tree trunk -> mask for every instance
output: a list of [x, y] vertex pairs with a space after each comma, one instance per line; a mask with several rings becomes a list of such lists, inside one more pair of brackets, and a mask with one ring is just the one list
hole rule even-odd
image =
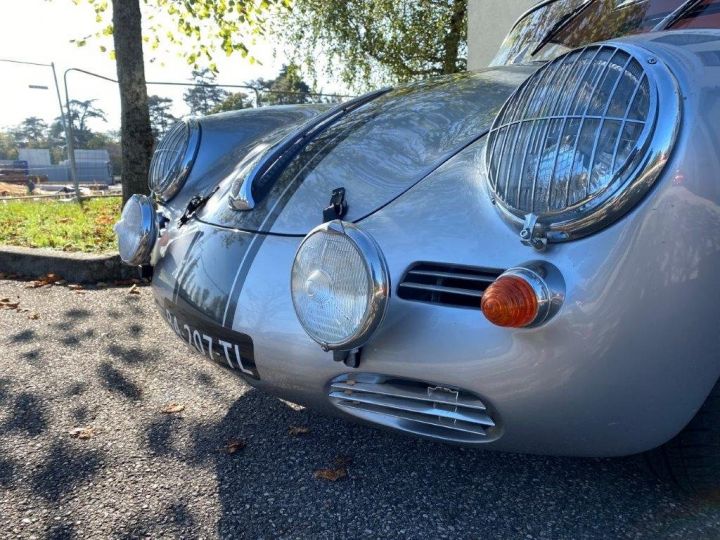
[[442, 70], [442, 74], [449, 74], [458, 72], [460, 68], [458, 64], [459, 49], [465, 27], [465, 23], [467, 8], [467, 0], [454, 0], [450, 22], [450, 26], [444, 40], [444, 50]]
[[143, 57], [140, 0], [113, 0], [113, 10], [114, 42], [121, 103], [121, 133], [123, 202], [127, 200], [133, 193], [148, 193], [147, 180], [153, 146], [153, 137], [150, 123]]

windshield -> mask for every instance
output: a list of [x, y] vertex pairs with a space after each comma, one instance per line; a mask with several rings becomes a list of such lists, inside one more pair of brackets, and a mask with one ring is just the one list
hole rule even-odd
[[[491, 65], [515, 64], [550, 60], [571, 49], [595, 42], [631, 34], [648, 32], [687, 2], [683, 0], [558, 0], [544, 3], [529, 12], [518, 22], [505, 39], [497, 55]], [[691, 3], [692, 7], [672, 22], [669, 28], [720, 28], [720, 0], [702, 0]]]

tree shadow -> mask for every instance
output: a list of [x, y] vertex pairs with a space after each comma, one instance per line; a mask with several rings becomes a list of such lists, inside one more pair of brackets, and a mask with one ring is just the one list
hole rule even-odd
[[113, 367], [110, 362], [106, 361], [100, 364], [97, 371], [102, 385], [107, 389], [114, 393], [118, 394], [127, 399], [132, 400], [140, 400], [142, 393], [141, 388], [133, 382], [124, 374], [119, 370]]
[[31, 436], [35, 436], [44, 432], [48, 426], [46, 405], [37, 397], [29, 392], [24, 392], [16, 396], [10, 412], [6, 421], [0, 424], [0, 435], [4, 435], [12, 432], [20, 432]]
[[127, 347], [116, 344], [112, 344], [107, 347], [107, 352], [114, 358], [122, 361], [123, 363], [131, 365], [138, 364], [147, 364], [157, 362], [159, 354], [154, 351], [147, 348], [137, 347]]
[[[242, 396], [218, 423], [196, 424], [192, 430], [193, 448], [185, 455], [173, 449], [173, 421], [156, 422], [148, 434], [148, 445], [158, 452], [170, 452], [186, 461], [213, 464], [217, 472], [219, 496], [222, 511], [217, 530], [220, 537], [253, 536], [319, 537], [331, 534], [341, 536], [393, 536], [393, 531], [383, 530], [383, 514], [404, 515], [401, 521], [407, 525], [401, 537], [423, 537], [443, 530], [454, 536], [472, 530], [486, 530], [502, 537], [525, 536], [526, 532], [547, 530], [548, 515], [554, 520], [553, 529], [570, 538], [584, 536], [601, 507], [604, 531], [611, 536], [621, 535], [640, 524], [653, 532], [663, 525], [644, 524], [648, 510], [658, 506], [658, 493], [670, 489], [641, 471], [635, 458], [613, 459], [588, 459], [517, 455], [448, 445], [411, 438], [298, 409], [252, 389]], [[338, 457], [349, 462], [347, 479], [331, 482], [315, 479], [313, 472], [337, 462]], [[243, 450], [232, 455], [222, 448], [233, 438], [248, 443]], [[305, 437], [292, 437], [288, 432], [289, 426], [307, 426], [311, 432]], [[262, 527], [271, 518], [273, 530]]]
[[10, 336], [9, 341], [13, 344], [25, 343], [31, 341], [35, 338], [36, 334], [35, 330], [27, 329]]
[[42, 466], [33, 474], [32, 481], [34, 492], [45, 499], [51, 501], [57, 501], [67, 494], [78, 489], [79, 485], [89, 480], [100, 469], [104, 454], [97, 450], [90, 450], [74, 446], [67, 445], [56, 441], [50, 448], [48, 455], [43, 461]]

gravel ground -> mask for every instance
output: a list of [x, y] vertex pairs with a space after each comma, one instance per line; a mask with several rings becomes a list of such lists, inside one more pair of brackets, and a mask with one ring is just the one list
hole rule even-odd
[[[576, 538], [673, 537], [720, 538], [720, 506], [680, 494], [646, 474], [635, 459], [597, 460], [524, 456], [458, 448], [410, 439], [325, 417], [259, 393], [223, 369], [195, 357], [169, 331], [156, 313], [149, 288], [130, 295], [126, 287], [76, 292], [58, 285], [32, 289], [22, 282], [0, 281], [0, 297], [20, 302], [19, 309], [0, 310], [0, 537], [54, 538], [93, 537], [299, 537], [303, 538], [368, 537], [415, 538], [421, 537]], [[348, 477], [334, 482], [313, 477], [316, 470], [337, 465], [339, 459], [347, 467]], [[293, 437], [288, 431], [291, 426], [308, 427], [308, 434]]]

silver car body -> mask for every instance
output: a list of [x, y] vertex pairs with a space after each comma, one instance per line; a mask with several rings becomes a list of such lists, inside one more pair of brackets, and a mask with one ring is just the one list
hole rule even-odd
[[[692, 419], [720, 376], [720, 63], [708, 63], [708, 53], [720, 57], [720, 31], [674, 31], [617, 39], [617, 43], [631, 43], [665, 65], [677, 81], [682, 121], [672, 153], [653, 189], [622, 219], [592, 235], [537, 251], [519, 242], [518, 234], [501, 217], [488, 196], [484, 155], [486, 134], [504, 101], [539, 65], [497, 67], [452, 78], [401, 88], [373, 100], [379, 104], [370, 122], [388, 135], [380, 140], [350, 141], [345, 147], [331, 147], [322, 162], [326, 171], [304, 177], [302, 186], [267, 197], [269, 207], [245, 212], [230, 210], [227, 191], [240, 163], [255, 148], [268, 146], [324, 109], [315, 105], [256, 109], [201, 119], [202, 142], [192, 171], [181, 193], [160, 208], [169, 221], [153, 251], [153, 290], [162, 315], [192, 348], [227, 364], [258, 389], [330, 414], [433, 438], [478, 445], [503, 451], [610, 457], [650, 450], [672, 438]], [[294, 256], [306, 232], [320, 222], [332, 188], [346, 186], [350, 207], [348, 218], [372, 236], [385, 254], [392, 290], [385, 319], [364, 349], [358, 369], [333, 361], [305, 332], [294, 314], [289, 281]], [[415, 262], [434, 262], [467, 267], [504, 270], [530, 261], [544, 261], [559, 269], [565, 282], [564, 306], [552, 320], [536, 329], [507, 329], [490, 324], [480, 310], [409, 301], [397, 296], [397, 285]], [[330, 397], [345, 375], [363, 382], [388, 379], [423, 382], [440, 404], [465, 392], [481, 401], [489, 420], [486, 437], [465, 439], [423, 429], [421, 425], [369, 410], [348, 411]], [[177, 225], [189, 199], [220, 186], [203, 209], [184, 226]], [[254, 365], [233, 361], [238, 336], [248, 336]], [[409, 163], [433, 145], [443, 148], [421, 167]], [[178, 325], [175, 310], [199, 322], [200, 331]], [[382, 170], [387, 185], [368, 180], [372, 176], [365, 168]], [[210, 343], [226, 334], [224, 349]], [[352, 160], [348, 149], [352, 142], [358, 154]]]

